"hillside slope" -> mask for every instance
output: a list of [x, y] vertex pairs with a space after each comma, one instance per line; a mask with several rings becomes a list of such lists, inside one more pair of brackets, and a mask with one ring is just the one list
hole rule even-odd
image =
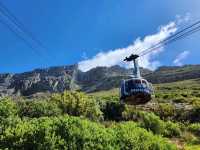
[[144, 76], [153, 83], [163, 83], [179, 81], [183, 80], [199, 78], [200, 76], [200, 65], [184, 65], [186, 66], [178, 67], [169, 67], [165, 66], [161, 67], [156, 70], [151, 74]]

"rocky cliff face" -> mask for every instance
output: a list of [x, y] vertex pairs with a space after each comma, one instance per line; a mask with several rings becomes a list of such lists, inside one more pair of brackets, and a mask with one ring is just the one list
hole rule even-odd
[[[18, 95], [29, 96], [33, 94], [46, 92], [50, 93], [57, 92], [61, 92], [65, 90], [73, 89], [88, 92], [92, 92], [101, 90], [105, 90], [117, 87], [119, 87], [121, 79], [127, 78], [131, 73], [131, 69], [126, 69], [119, 66], [107, 67], [98, 67], [91, 70], [87, 72], [82, 72], [77, 69], [77, 65], [73, 65], [69, 66], [53, 67], [46, 69], [37, 69], [32, 71], [19, 74], [0, 74], [0, 96]], [[187, 79], [200, 78], [200, 65], [188, 65], [181, 67], [161, 67], [153, 72], [147, 69], [141, 69], [143, 77], [154, 83], [172, 82]]]
[[70, 88], [71, 81], [72, 79], [73, 73], [76, 67], [74, 66], [66, 66], [62, 67], [54, 67], [46, 69], [37, 69], [33, 71], [20, 74], [1, 74], [0, 77], [0, 92], [1, 96], [14, 95], [22, 95], [27, 96], [40, 92], [61, 92], [65, 90]]

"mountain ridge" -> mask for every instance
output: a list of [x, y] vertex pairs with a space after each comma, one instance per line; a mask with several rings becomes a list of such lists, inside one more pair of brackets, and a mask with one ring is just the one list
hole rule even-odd
[[[78, 90], [86, 92], [92, 92], [104, 90], [108, 90], [114, 88], [119, 87], [121, 80], [129, 77], [132, 71], [133, 70], [118, 66], [106, 67], [97, 67], [90, 70], [86, 72], [83, 72], [79, 70], [77, 65], [70, 65], [68, 66], [63, 66], [53, 67], [42, 69], [35, 69], [32, 71], [21, 73], [12, 74], [14, 73], [6, 73], [0, 74], [0, 96], [10, 96], [14, 95], [25, 96], [29, 96], [38, 93], [49, 93], [62, 92], [65, 90]], [[164, 66], [160, 67], [154, 71], [147, 69], [141, 68], [142, 76], [152, 83], [164, 83], [184, 80], [191, 79], [200, 78], [200, 65], [186, 65], [184, 66]]]

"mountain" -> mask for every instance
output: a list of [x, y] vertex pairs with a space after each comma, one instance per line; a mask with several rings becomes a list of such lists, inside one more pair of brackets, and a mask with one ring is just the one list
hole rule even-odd
[[[119, 87], [121, 79], [128, 78], [131, 73], [131, 69], [127, 69], [119, 66], [105, 67], [100, 67], [94, 68], [86, 72], [81, 72], [83, 71], [78, 70], [77, 65], [70, 65], [68, 66], [52, 67], [45, 69], [38, 69], [28, 72], [17, 74], [10, 74], [8, 73], [4, 74], [0, 74], [0, 96], [18, 95], [29, 96], [38, 93], [49, 93], [60, 92], [71, 89], [84, 91], [85, 92], [91, 92], [104, 90], [108, 90], [114, 88]], [[165, 66], [161, 67], [154, 71], [149, 70], [147, 69], [141, 68], [142, 76], [152, 83], [162, 83], [171, 82], [189, 79], [200, 78], [200, 65], [186, 65], [181, 67], [173, 67]]]
[[75, 66], [73, 65], [71, 66], [53, 67], [46, 69], [37, 69], [32, 71], [19, 74], [1, 74], [0, 77], [0, 92], [1, 96], [10, 95], [22, 95], [27, 96], [40, 92], [60, 92], [70, 88], [71, 83], [74, 70], [75, 70]]
[[[132, 70], [131, 69], [127, 69], [119, 66], [113, 66], [111, 67], [97, 67], [90, 70], [86, 72], [80, 72], [80, 73], [77, 77], [77, 84], [80, 85], [81, 89], [86, 92], [92, 92], [96, 91], [105, 90], [111, 89], [115, 87], [119, 87], [120, 83], [122, 79], [127, 78], [132, 74]], [[141, 68], [141, 71], [142, 75], [146, 75], [152, 73], [150, 70]]]
[[153, 83], [165, 83], [179, 81], [190, 79], [200, 78], [200, 65], [186, 65], [184, 66], [164, 66], [159, 68], [152, 73], [148, 75], [145, 76], [145, 78]]

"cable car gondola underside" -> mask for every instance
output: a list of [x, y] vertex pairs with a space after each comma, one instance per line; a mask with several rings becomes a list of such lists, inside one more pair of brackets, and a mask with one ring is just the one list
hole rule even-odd
[[121, 102], [124, 103], [131, 105], [140, 105], [145, 104], [151, 100], [153, 92], [153, 89], [151, 83], [147, 82], [147, 80], [140, 78], [134, 78], [127, 80], [123, 80], [121, 85], [120, 98]]

